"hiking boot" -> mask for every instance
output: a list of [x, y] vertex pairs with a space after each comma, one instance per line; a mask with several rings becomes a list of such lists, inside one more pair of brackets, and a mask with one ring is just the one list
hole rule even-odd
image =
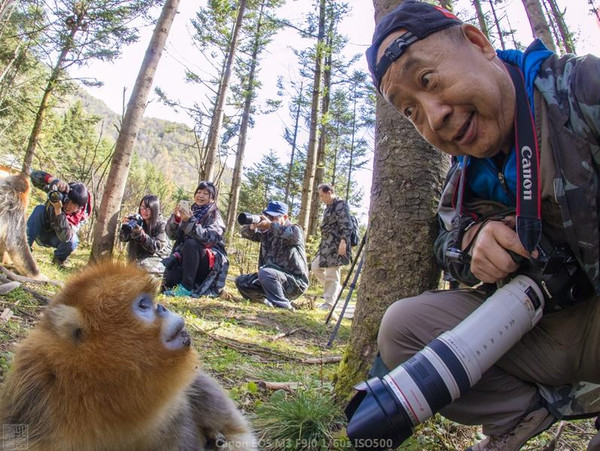
[[189, 297], [194, 293], [186, 288], [181, 284], [179, 284], [169, 290], [166, 290], [164, 293], [165, 296], [180, 297]]
[[557, 419], [548, 412], [547, 408], [542, 407], [527, 414], [509, 431], [504, 434], [497, 436], [489, 436], [471, 447], [467, 448], [467, 451], [518, 451], [527, 441], [550, 427]]
[[53, 256], [52, 260], [52, 264], [56, 265], [59, 269], [68, 269], [70, 266], [67, 259], [63, 260], [56, 258], [56, 256]]

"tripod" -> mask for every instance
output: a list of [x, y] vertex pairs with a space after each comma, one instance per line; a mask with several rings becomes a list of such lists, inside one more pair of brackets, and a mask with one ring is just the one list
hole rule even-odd
[[356, 255], [351, 265], [350, 269], [333, 305], [330, 310], [325, 320], [325, 324], [329, 324], [335, 309], [341, 297], [342, 293], [346, 287], [351, 276], [357, 261], [359, 261], [358, 266], [351, 284], [349, 286], [349, 290], [337, 321], [326, 347], [331, 347], [342, 321], [344, 314], [352, 296], [354, 290], [364, 262], [364, 255], [361, 255], [365, 244], [367, 233], [365, 233], [362, 238], [356, 253]]

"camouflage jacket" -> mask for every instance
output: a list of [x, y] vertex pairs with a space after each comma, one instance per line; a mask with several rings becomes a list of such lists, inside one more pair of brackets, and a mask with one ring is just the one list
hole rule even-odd
[[[325, 208], [321, 225], [321, 239], [318, 251], [320, 267], [335, 267], [349, 264], [351, 260], [351, 254], [350, 237], [352, 230], [352, 223], [350, 217], [350, 211], [347, 203], [340, 199], [334, 199], [332, 203]], [[338, 254], [338, 248], [342, 237], [346, 241], [346, 255], [343, 256]]]
[[300, 226], [299, 226], [288, 221], [282, 225], [276, 222], [272, 223], [271, 228], [265, 232], [261, 232], [257, 230], [252, 230], [247, 225], [242, 227], [241, 234], [244, 238], [260, 243], [260, 251], [258, 264], [259, 268], [265, 267], [270, 268], [275, 268], [292, 276], [300, 292], [304, 292], [308, 286], [308, 269], [306, 257], [303, 232]]
[[[600, 293], [599, 237], [600, 141], [600, 59], [590, 55], [582, 57], [567, 55], [560, 57], [553, 54], [542, 62], [534, 82], [534, 113], [540, 150], [540, 170], [543, 232], [552, 239], [566, 242], [598, 293]], [[459, 184], [463, 169], [456, 159], [448, 174], [438, 209], [441, 226], [440, 233], [434, 247], [436, 257], [445, 270], [458, 280], [468, 285], [473, 285], [479, 282], [471, 273], [468, 265], [449, 258], [446, 251], [451, 247], [459, 248], [465, 227], [474, 220], [479, 221], [489, 216], [510, 209], [507, 205], [474, 196], [465, 188], [461, 214], [458, 214]], [[537, 41], [529, 48], [541, 45]]]
[[170, 254], [171, 248], [171, 244], [166, 233], [166, 220], [160, 215], [155, 226], [152, 230], [148, 230], [145, 222], [139, 234], [135, 234], [130, 231], [125, 230], [121, 227], [119, 233], [119, 240], [127, 243], [128, 257], [129, 261], [137, 261], [145, 259], [149, 257], [156, 256], [164, 258]]

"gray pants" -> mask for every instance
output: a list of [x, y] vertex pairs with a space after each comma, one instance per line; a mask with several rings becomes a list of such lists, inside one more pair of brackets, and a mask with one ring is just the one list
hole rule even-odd
[[295, 299], [301, 295], [292, 276], [282, 271], [272, 268], [260, 268], [258, 273], [246, 274], [238, 276], [235, 280], [236, 287], [243, 296], [248, 299], [257, 300], [267, 299], [278, 306], [285, 307], [290, 304], [290, 300]]
[[[534, 329], [528, 333], [491, 368], [485, 373], [477, 384], [457, 400], [440, 410], [441, 415], [462, 424], [475, 425], [482, 424], [485, 435], [500, 435], [510, 430], [522, 416], [532, 410], [540, 401], [540, 396], [534, 382], [553, 386], [581, 381], [600, 383], [600, 299], [596, 298], [576, 305], [559, 312], [545, 315]], [[453, 328], [477, 308], [486, 299], [483, 291], [469, 290], [434, 291], [398, 301], [389, 307], [383, 317], [378, 338], [378, 345], [383, 360], [388, 368], [393, 369], [419, 351], [434, 338]], [[490, 324], [482, 324], [481, 327], [490, 327], [494, 321], [490, 317]]]

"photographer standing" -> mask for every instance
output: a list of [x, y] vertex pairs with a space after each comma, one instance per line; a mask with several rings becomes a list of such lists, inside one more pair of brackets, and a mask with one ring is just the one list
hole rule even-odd
[[166, 232], [169, 238], [175, 241], [171, 256], [163, 261], [165, 268], [163, 283], [168, 290], [163, 293], [168, 296], [219, 296], [225, 284], [229, 264], [226, 254], [223, 238], [225, 225], [216, 205], [216, 189], [213, 183], [208, 181], [202, 181], [195, 190], [194, 197], [194, 203], [190, 206], [180, 202], [167, 222]]
[[235, 280], [236, 287], [246, 299], [263, 300], [269, 306], [293, 310], [290, 300], [296, 299], [308, 288], [308, 272], [302, 228], [288, 220], [288, 205], [278, 201], [270, 201], [260, 217], [260, 222], [242, 226], [241, 233], [243, 237], [253, 241], [260, 242], [259, 267], [258, 272], [238, 276]]
[[160, 202], [157, 196], [153, 195], [145, 195], [140, 202], [138, 213], [124, 218], [120, 229], [119, 236], [120, 240], [127, 243], [128, 259], [139, 264], [142, 268], [151, 273], [163, 273], [165, 268], [161, 261], [169, 255], [171, 249], [169, 240], [166, 233], [166, 221], [160, 213]]
[[30, 249], [34, 242], [42, 246], [56, 248], [52, 262], [63, 269], [69, 256], [76, 249], [79, 243], [78, 232], [80, 228], [90, 215], [92, 210], [91, 201], [91, 196], [83, 183], [77, 182], [68, 183], [48, 173], [41, 171], [31, 171], [31, 180], [34, 186], [48, 193], [48, 200], [45, 204], [37, 205], [33, 210], [27, 221], [27, 239]]
[[[542, 234], [554, 247], [568, 250], [585, 280], [574, 289], [589, 283], [591, 291], [600, 292], [599, 230], [600, 146], [600, 60], [594, 56], [554, 55], [538, 39], [524, 51], [496, 51], [482, 32], [437, 6], [406, 0], [378, 22], [367, 57], [374, 84], [382, 96], [410, 121], [427, 142], [453, 157], [438, 211], [441, 227], [434, 251], [439, 262], [453, 277], [464, 284], [497, 284], [520, 269], [515, 255], [540, 263], [538, 244]], [[540, 322], [490, 368], [468, 392], [439, 411], [445, 416], [462, 424], [482, 425], [486, 438], [469, 449], [514, 451], [558, 419], [594, 414], [599, 408], [585, 401], [596, 398], [600, 377], [600, 302], [597, 295], [573, 304], [565, 295], [553, 300], [562, 308], [545, 314]], [[490, 292], [478, 288], [429, 292], [393, 303], [384, 314], [377, 340], [383, 362], [390, 370], [403, 363], [443, 332], [453, 329], [485, 301]], [[598, 434], [587, 449], [598, 449], [600, 438]], [[481, 329], [494, 327], [494, 316]]]
[[348, 204], [343, 200], [336, 197], [333, 187], [328, 184], [321, 184], [318, 188], [318, 194], [320, 199], [326, 206], [321, 224], [321, 239], [317, 255], [311, 264], [311, 269], [323, 287], [323, 295], [324, 303], [319, 306], [320, 309], [331, 310], [341, 288], [340, 280], [341, 274], [341, 266], [349, 264], [352, 258], [351, 253], [350, 238], [352, 231], [352, 223]]

